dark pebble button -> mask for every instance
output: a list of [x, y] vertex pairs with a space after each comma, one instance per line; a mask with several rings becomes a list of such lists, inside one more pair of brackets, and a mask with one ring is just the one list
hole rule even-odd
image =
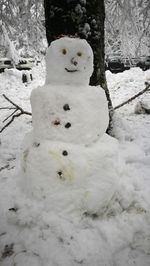
[[40, 145], [40, 143], [34, 142], [33, 145], [35, 147], [39, 147]]
[[66, 103], [63, 107], [64, 111], [69, 111], [70, 109], [69, 105], [67, 104]]
[[60, 177], [62, 177], [62, 173], [63, 175], [62, 171], [59, 171], [57, 172]]
[[71, 122], [70, 124], [69, 122], [65, 124], [65, 128], [70, 128], [71, 126]]
[[62, 171], [58, 171], [57, 173], [59, 177], [61, 180], [65, 180], [64, 176]]
[[9, 211], [16, 212], [18, 211], [18, 208], [17, 207], [13, 207], [9, 209]]
[[65, 149], [62, 153], [62, 155], [67, 156], [68, 154], [68, 153]]

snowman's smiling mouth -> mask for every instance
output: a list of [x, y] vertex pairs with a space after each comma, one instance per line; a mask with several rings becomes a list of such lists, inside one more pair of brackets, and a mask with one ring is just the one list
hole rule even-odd
[[70, 73], [78, 72], [80, 70], [75, 69], [73, 70], [66, 68], [65, 69], [66, 71]]

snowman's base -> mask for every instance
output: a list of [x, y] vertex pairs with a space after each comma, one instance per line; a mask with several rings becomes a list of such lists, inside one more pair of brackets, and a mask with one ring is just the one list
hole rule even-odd
[[101, 213], [116, 195], [119, 184], [119, 170], [118, 147], [117, 141], [113, 138], [105, 134], [99, 141], [88, 147], [59, 142], [43, 141], [39, 143], [34, 143], [32, 132], [26, 136], [23, 144], [22, 163], [23, 179], [21, 183], [23, 190], [27, 193], [29, 197], [33, 197], [46, 202], [47, 208], [52, 210], [54, 208], [58, 211], [68, 212], [79, 211], [83, 213]]

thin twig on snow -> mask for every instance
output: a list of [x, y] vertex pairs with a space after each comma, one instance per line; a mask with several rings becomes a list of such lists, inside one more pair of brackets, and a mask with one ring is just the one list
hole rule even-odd
[[144, 93], [150, 88], [150, 83], [145, 82], [146, 87], [141, 91], [129, 99], [120, 104], [115, 107], [114, 106], [114, 110], [118, 109], [123, 106], [129, 103]]
[[[11, 118], [2, 128], [0, 131], [0, 133], [11, 124], [14, 120], [16, 118], [22, 115], [30, 115], [31, 117], [32, 113], [27, 111], [26, 111], [18, 105], [11, 100], [4, 94], [3, 93], [3, 97], [10, 103], [15, 107], [4, 107], [0, 108], [0, 110], [6, 109], [10, 110], [14, 110], [10, 115], [3, 120], [3, 124], [5, 122], [10, 118]], [[19, 112], [16, 114], [14, 113]]]

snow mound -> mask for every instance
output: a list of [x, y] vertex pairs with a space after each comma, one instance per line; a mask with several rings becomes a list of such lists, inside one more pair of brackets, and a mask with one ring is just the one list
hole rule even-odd
[[26, 136], [23, 147], [22, 169], [24, 173], [24, 177], [22, 180], [22, 187], [27, 194], [31, 197], [33, 196], [46, 202], [47, 209], [51, 210], [55, 205], [55, 211], [61, 213], [78, 211], [77, 212], [82, 213], [86, 212], [99, 214], [104, 211], [105, 207], [110, 204], [111, 200], [119, 190], [118, 150], [118, 145], [116, 140], [106, 135], [105, 135], [95, 144], [90, 147], [86, 147], [79, 145], [68, 144], [62, 142], [42, 141], [39, 143], [34, 142], [33, 136], [31, 133]]

